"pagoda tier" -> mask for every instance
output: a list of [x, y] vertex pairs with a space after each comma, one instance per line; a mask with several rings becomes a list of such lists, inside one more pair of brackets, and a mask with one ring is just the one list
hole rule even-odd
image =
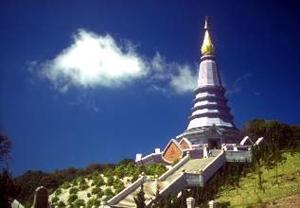
[[227, 104], [227, 100], [225, 97], [225, 89], [222, 84], [216, 64], [214, 55], [204, 55], [201, 59], [199, 73], [198, 86], [195, 93], [194, 105], [192, 109], [192, 114], [189, 118], [189, 124], [187, 129], [188, 131], [197, 128], [206, 127], [215, 125], [218, 127], [224, 127], [235, 128], [233, 121], [233, 117], [230, 112], [230, 109]]
[[[194, 92], [195, 98], [193, 101], [193, 105], [191, 115], [188, 120], [189, 122], [188, 126], [185, 132], [177, 137], [179, 140], [183, 137], [190, 139], [196, 142], [198, 139], [199, 143], [207, 142], [214, 137], [214, 139], [219, 138], [219, 142], [223, 142], [234, 141], [239, 132], [233, 121], [234, 118], [230, 111], [227, 100], [225, 96], [226, 91], [222, 84], [222, 81], [217, 66], [215, 56], [215, 49], [210, 37], [207, 20], [206, 19], [204, 30], [205, 28], [204, 38], [201, 50], [202, 56], [200, 61], [198, 82], [197, 87]], [[207, 132], [209, 132], [216, 132], [213, 134]]]

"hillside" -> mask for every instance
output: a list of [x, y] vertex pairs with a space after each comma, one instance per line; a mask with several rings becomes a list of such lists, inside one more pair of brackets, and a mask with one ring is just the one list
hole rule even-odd
[[166, 171], [166, 166], [159, 164], [153, 164], [145, 166], [137, 166], [132, 162], [128, 162], [130, 163], [117, 165], [116, 167], [108, 169], [103, 172], [96, 171], [84, 177], [78, 177], [73, 180], [69, 182], [64, 183], [50, 195], [50, 200], [53, 206], [58, 207], [66, 207], [68, 204], [75, 208], [83, 206], [89, 208], [95, 206], [99, 206], [102, 200], [108, 200], [138, 178], [138, 177], [143, 171], [147, 175], [153, 177], [161, 174]]
[[[278, 165], [278, 176], [276, 180], [276, 169], [266, 169], [265, 167], [261, 167], [263, 182], [262, 184], [263, 190], [259, 190], [258, 179], [256, 173], [252, 172], [243, 177], [239, 181], [238, 186], [234, 187], [229, 185], [222, 187], [220, 191], [217, 196], [217, 201], [225, 204], [229, 202], [231, 207], [257, 207], [263, 204], [267, 205], [267, 204], [271, 205], [278, 202], [274, 200], [277, 200], [282, 198], [300, 193], [300, 152], [293, 153], [287, 152], [283, 154], [286, 159], [282, 163]], [[276, 181], [278, 178], [278, 184]]]
[[[79, 177], [84, 177], [94, 172], [98, 172], [100, 173], [104, 172], [109, 169], [113, 169], [116, 165], [110, 164], [92, 164], [84, 168], [69, 168], [55, 171], [51, 172], [37, 171], [29, 170], [25, 173], [23, 175], [19, 176], [14, 179], [15, 188], [17, 189], [16, 194], [16, 198], [23, 204], [27, 207], [30, 207], [33, 201], [33, 196], [34, 192], [37, 187], [42, 186], [46, 187], [49, 191], [51, 193], [55, 190], [61, 185], [65, 182], [71, 181]], [[124, 160], [119, 162], [119, 164], [125, 163], [130, 160]]]

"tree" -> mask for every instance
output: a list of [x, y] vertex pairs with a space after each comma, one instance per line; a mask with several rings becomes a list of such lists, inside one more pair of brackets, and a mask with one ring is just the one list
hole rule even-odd
[[260, 190], [264, 191], [263, 184], [262, 175], [261, 166], [263, 162], [263, 156], [262, 158], [263, 152], [263, 151], [260, 146], [256, 146], [252, 148], [252, 152], [253, 164], [253, 171], [257, 174], [258, 180], [258, 186]]
[[15, 184], [10, 174], [7, 170], [3, 170], [3, 171], [0, 176], [0, 207], [7, 208], [9, 208], [11, 203], [13, 199], [17, 197], [19, 190], [19, 189]]
[[0, 175], [0, 207], [6, 208], [11, 206], [10, 205], [11, 201], [18, 195], [18, 190], [19, 190], [15, 184], [8, 170], [8, 164], [11, 148], [11, 142], [10, 140], [4, 133], [0, 132], [0, 162], [4, 164], [3, 165], [4, 169]]
[[293, 130], [290, 126], [283, 123], [277, 122], [279, 121], [271, 120], [256, 119], [248, 122], [247, 123], [244, 130], [246, 134], [250, 136], [251, 138], [255, 138], [264, 137], [264, 140], [268, 147], [269, 146], [273, 144], [277, 145], [280, 150], [287, 148], [291, 148], [291, 146], [295, 145], [296, 141]]
[[290, 147], [293, 147], [290, 149], [294, 149], [298, 150], [300, 146], [300, 125], [293, 125], [295, 126], [291, 126], [291, 128], [293, 135], [293, 140], [289, 142]]
[[285, 159], [282, 154], [281, 150], [284, 149], [295, 147], [296, 141], [295, 135], [291, 127], [287, 125], [274, 120], [253, 120], [248, 122], [246, 126], [246, 132], [251, 136], [257, 138], [263, 136], [265, 141], [265, 146], [258, 146], [253, 150], [254, 168], [258, 175], [260, 189], [262, 189], [261, 175], [260, 166], [264, 165], [268, 168], [275, 168], [276, 178], [276, 182], [278, 185], [278, 165]]
[[146, 204], [145, 206], [145, 194], [143, 189], [143, 185], [142, 183], [140, 190], [137, 195], [138, 196], [134, 197], [135, 205], [136, 203], [137, 208], [145, 208]]
[[0, 132], [0, 162], [4, 163], [4, 167], [7, 168], [8, 166], [8, 162], [11, 149], [11, 142], [10, 140], [4, 133]]

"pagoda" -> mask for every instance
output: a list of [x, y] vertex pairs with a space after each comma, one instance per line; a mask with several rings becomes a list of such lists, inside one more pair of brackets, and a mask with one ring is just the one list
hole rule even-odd
[[136, 161], [144, 163], [157, 162], [165, 162], [170, 164], [184, 156], [188, 152], [197, 156], [202, 152], [204, 147], [212, 149], [220, 149], [225, 145], [236, 145], [240, 139], [240, 134], [234, 123], [232, 114], [228, 105], [228, 101], [225, 96], [226, 91], [222, 84], [221, 77], [217, 67], [215, 52], [215, 48], [210, 35], [208, 21], [206, 17], [204, 27], [204, 36], [202, 45], [200, 50], [201, 54], [197, 87], [194, 91], [195, 97], [193, 101], [193, 105], [186, 130], [182, 133], [169, 141], [163, 151], [157, 148], [156, 147], [155, 152], [144, 157], [140, 154], [137, 154]]
[[176, 139], [187, 138], [192, 144], [195, 143], [200, 144], [207, 143], [212, 148], [220, 148], [222, 143], [228, 143], [235, 142], [239, 133], [233, 121], [233, 116], [230, 112], [230, 108], [227, 103], [228, 101], [225, 96], [226, 91], [222, 84], [222, 81], [217, 67], [215, 55], [215, 49], [210, 36], [207, 18], [206, 17], [204, 28], [204, 37], [201, 49], [201, 54], [202, 54], [199, 67], [199, 74], [197, 86], [194, 91], [195, 95], [194, 103], [188, 126], [185, 132], [177, 137]]

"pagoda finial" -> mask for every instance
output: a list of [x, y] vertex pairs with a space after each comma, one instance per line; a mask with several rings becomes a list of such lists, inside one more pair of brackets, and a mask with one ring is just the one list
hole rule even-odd
[[201, 47], [201, 51], [202, 55], [213, 55], [214, 53], [214, 47], [211, 40], [208, 28], [208, 19], [207, 15], [205, 19], [204, 30], [205, 30], [203, 42]]
[[208, 30], [208, 16], [206, 16], [205, 19], [204, 29], [207, 30]]

